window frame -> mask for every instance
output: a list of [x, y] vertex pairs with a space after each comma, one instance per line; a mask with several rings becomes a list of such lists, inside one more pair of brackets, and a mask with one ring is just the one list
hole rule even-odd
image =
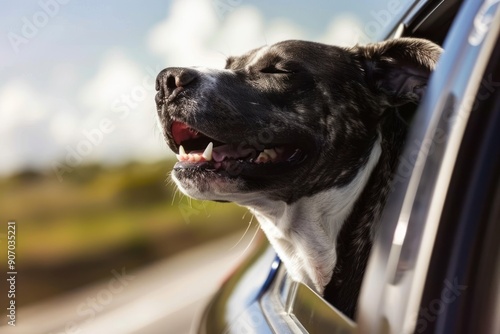
[[[395, 184], [395, 189], [389, 198], [382, 217], [383, 223], [375, 241], [363, 284], [359, 305], [358, 324], [362, 332], [378, 328], [384, 328], [395, 333], [405, 333], [414, 331], [428, 272], [429, 264], [435, 240], [457, 157], [471, 109], [467, 99], [476, 96], [487, 62], [496, 43], [500, 26], [500, 7], [496, 7], [495, 20], [477, 44], [472, 38], [477, 31], [477, 20], [484, 3], [469, 1], [465, 2], [453, 24], [444, 46], [445, 52], [428, 86], [427, 94], [418, 109], [415, 124], [408, 138], [409, 143], [402, 156], [403, 160], [411, 161], [412, 150], [411, 143], [431, 143], [429, 152], [420, 151], [409, 177], [403, 179], [399, 184]], [[449, 122], [450, 117], [455, 117], [455, 122]]]

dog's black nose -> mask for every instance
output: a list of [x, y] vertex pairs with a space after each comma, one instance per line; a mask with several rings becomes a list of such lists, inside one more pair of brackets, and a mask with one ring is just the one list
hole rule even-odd
[[158, 96], [162, 101], [165, 97], [168, 98], [177, 91], [178, 92], [178, 88], [184, 88], [195, 80], [199, 75], [197, 71], [193, 69], [187, 68], [166, 68], [159, 73], [156, 80], [156, 89], [158, 92]]

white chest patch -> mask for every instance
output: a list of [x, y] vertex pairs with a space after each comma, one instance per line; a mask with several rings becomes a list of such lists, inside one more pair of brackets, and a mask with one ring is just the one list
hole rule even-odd
[[351, 212], [356, 201], [364, 189], [373, 170], [379, 160], [381, 152], [380, 141], [376, 141], [367, 164], [358, 173], [351, 183], [344, 187], [326, 190], [309, 197], [305, 197], [290, 205], [283, 202], [269, 202], [255, 206], [249, 205], [250, 210], [255, 215], [267, 237], [285, 265], [289, 274], [294, 280], [303, 282], [322, 295], [325, 285], [330, 281], [337, 260], [336, 249], [336, 240], [344, 222]]

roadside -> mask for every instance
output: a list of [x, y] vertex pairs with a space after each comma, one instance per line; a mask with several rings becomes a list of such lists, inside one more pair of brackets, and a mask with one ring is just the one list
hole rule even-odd
[[2, 333], [28, 334], [47, 333], [59, 334], [64, 333], [94, 334], [159, 333], [189, 333], [192, 322], [233, 266], [242, 260], [256, 230], [253, 226], [240, 242], [243, 232], [239, 232], [228, 237], [204, 245], [151, 265], [141, 270], [128, 272], [126, 268], [117, 268], [111, 272], [108, 279], [96, 284], [33, 306], [18, 310], [17, 326], [13, 328], [6, 326], [0, 327]]
[[[232, 204], [196, 201], [180, 194], [174, 195], [178, 191], [172, 182], [166, 181], [166, 173], [172, 168], [174, 161], [169, 160], [149, 163], [132, 163], [116, 166], [86, 165], [78, 166], [59, 183], [49, 172], [25, 171], [9, 177], [0, 177], [0, 258], [7, 259], [7, 231], [7, 220], [17, 223], [16, 268], [19, 272], [16, 278], [17, 289], [15, 299], [16, 307], [26, 307], [75, 290], [98, 281], [109, 279], [112, 269], [118, 270], [124, 267], [130, 272], [203, 244], [246, 228], [251, 217], [245, 209]], [[0, 314], [4, 317], [8, 302], [7, 298], [0, 298]], [[5, 277], [0, 282], [0, 291], [9, 291]], [[0, 261], [0, 272], [7, 273], [7, 261]]]

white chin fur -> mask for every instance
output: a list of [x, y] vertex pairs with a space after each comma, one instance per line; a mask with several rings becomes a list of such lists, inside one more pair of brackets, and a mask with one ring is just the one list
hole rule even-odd
[[172, 178], [181, 192], [188, 196], [198, 200], [209, 200], [213, 201], [217, 200], [222, 201], [238, 202], [238, 199], [244, 200], [251, 195], [242, 193], [240, 189], [242, 189], [240, 181], [227, 179], [213, 179], [205, 181], [201, 184], [195, 184], [192, 180], [186, 179], [180, 180], [172, 173]]

